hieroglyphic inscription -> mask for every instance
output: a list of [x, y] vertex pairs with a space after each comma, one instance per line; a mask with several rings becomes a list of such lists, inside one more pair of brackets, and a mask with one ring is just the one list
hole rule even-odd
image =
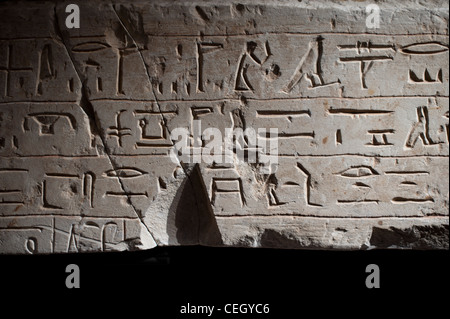
[[[132, 93], [133, 99], [148, 99], [149, 79], [142, 79], [145, 66], [151, 78], [151, 84], [159, 100], [170, 100], [177, 98], [196, 100], [204, 100], [235, 97], [240, 94], [245, 94], [249, 97], [271, 99], [269, 98], [324, 97], [417, 96], [435, 95], [437, 88], [441, 96], [448, 96], [448, 75], [442, 67], [434, 67], [442, 64], [448, 56], [448, 45], [444, 36], [434, 36], [436, 45], [441, 49], [436, 53], [411, 54], [409, 50], [401, 48], [412, 46], [410, 36], [392, 36], [386, 39], [380, 36], [354, 35], [351, 41], [347, 35], [329, 34], [321, 36], [268, 34], [264, 35], [232, 36], [228, 37], [226, 42], [218, 41], [217, 37], [190, 37], [166, 38], [149, 35], [149, 40], [153, 45], [150, 51], [141, 48], [143, 60], [138, 61], [135, 50], [127, 56], [117, 57], [122, 71], [116, 73], [121, 75], [107, 80], [116, 82], [107, 87], [129, 87], [128, 92], [121, 90], [122, 94], [107, 95], [105, 91], [105, 79], [102, 80], [104, 91], [98, 92], [98, 81], [87, 83], [91, 89], [92, 99], [108, 98], [129, 99]], [[114, 49], [108, 47], [88, 54], [100, 56], [95, 58], [82, 58], [81, 61], [95, 63], [92, 67], [99, 72], [105, 68], [120, 69], [118, 65], [109, 66], [110, 60], [104, 65], [100, 62], [106, 55], [103, 50], [117, 56]], [[141, 69], [138, 78], [130, 78], [126, 66], [134, 63]], [[135, 85], [138, 80], [145, 83], [139, 88]], [[388, 72], [392, 72], [392, 76], [384, 77]], [[87, 53], [76, 53], [75, 57], [82, 55]], [[378, 81], [383, 76], [384, 81]], [[435, 85], [421, 85], [425, 83]]]
[[64, 47], [57, 40], [49, 39], [0, 40], [0, 101], [76, 101], [80, 84], [74, 69], [71, 64], [70, 59]]
[[[0, 253], [48, 253], [123, 250], [181, 243], [186, 231], [200, 239], [204, 226], [213, 227], [226, 244], [264, 246], [264, 232], [289, 226], [297, 229], [295, 237], [309, 248], [360, 248], [367, 243], [371, 226], [380, 220], [389, 225], [407, 223], [448, 224], [449, 87], [448, 56], [448, 11], [431, 7], [432, 14], [420, 15], [423, 23], [405, 23], [418, 14], [401, 3], [389, 21], [374, 31], [365, 28], [365, 10], [361, 6], [361, 20], [349, 17], [348, 11], [330, 1], [331, 10], [316, 4], [278, 5], [219, 3], [213, 6], [161, 0], [151, 3], [80, 3], [83, 19], [81, 29], [67, 29], [64, 24], [65, 13], [63, 4], [29, 4], [22, 15], [49, 11], [51, 24], [36, 18], [40, 27], [12, 26], [11, 14], [21, 8], [4, 5], [5, 18], [0, 21]], [[223, 138], [233, 129], [231, 149], [221, 144], [209, 149], [214, 129]], [[261, 169], [263, 160], [274, 145], [278, 151], [277, 163]], [[176, 147], [180, 128], [187, 132], [184, 150], [193, 156], [187, 157]], [[194, 220], [199, 224], [183, 230]], [[335, 224], [342, 225], [331, 231], [330, 226]]]

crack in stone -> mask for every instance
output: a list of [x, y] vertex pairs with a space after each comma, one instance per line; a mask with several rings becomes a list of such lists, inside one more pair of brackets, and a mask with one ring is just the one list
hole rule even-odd
[[[152, 83], [152, 78], [148, 71], [148, 65], [147, 65], [140, 49], [137, 43], [127, 28], [117, 12], [113, 3], [111, 5], [113, 11], [117, 17], [119, 22], [124, 30], [133, 42], [136, 47], [137, 51], [142, 62], [149, 82], [152, 94], [161, 116], [163, 121], [163, 123], [169, 134], [171, 137], [171, 133], [167, 123], [167, 119], [165, 118], [160, 106], [159, 102], [156, 96]], [[180, 165], [184, 173], [187, 177], [191, 187], [192, 187], [194, 194], [196, 194], [195, 188], [193, 183], [189, 172], [185, 168], [182, 161], [179, 157], [178, 153], [174, 148], [174, 154], [175, 154]], [[197, 195], [194, 197], [195, 205], [198, 211], [200, 211]], [[198, 227], [197, 232], [197, 242], [200, 243], [200, 227]], [[208, 198], [208, 205], [211, 206], [208, 195], [206, 198]], [[195, 165], [192, 169], [192, 172], [195, 168]], [[200, 226], [200, 219], [199, 221], [198, 221]]]
[[[87, 80], [77, 68], [75, 64], [75, 60], [72, 55], [66, 43], [62, 32], [59, 26], [56, 4], [54, 10], [54, 28], [57, 35], [61, 38], [61, 42], [65, 49], [71, 62], [75, 72], [81, 84], [81, 91], [80, 100], [77, 102], [83, 111], [89, 119], [92, 132], [94, 135], [97, 134], [102, 144], [104, 152], [113, 170], [117, 172], [118, 169], [111, 157], [110, 151], [107, 146], [106, 142], [100, 133], [100, 126], [97, 122], [94, 109], [88, 97], [86, 82]], [[129, 195], [125, 194], [127, 198], [127, 203], [129, 203], [134, 212], [139, 219], [141, 223], [149, 233], [154, 243], [157, 243], [151, 231], [144, 222], [142, 218], [137, 211], [136, 207], [133, 204]], [[123, 192], [126, 193], [126, 189], [123, 183], [118, 174], [117, 175], [118, 181]]]
[[76, 74], [81, 85], [81, 94], [79, 99], [77, 102], [84, 112], [89, 119], [90, 125], [91, 133], [96, 134], [100, 136], [97, 124], [95, 120], [95, 113], [91, 104], [87, 97], [87, 89], [86, 84], [87, 78], [80, 73], [76, 67], [74, 58], [67, 46], [67, 44], [65, 43], [63, 34], [59, 26], [58, 16], [56, 12], [57, 8], [55, 4], [54, 11], [54, 28], [56, 35], [61, 38], [61, 43], [66, 51], [72, 65]]

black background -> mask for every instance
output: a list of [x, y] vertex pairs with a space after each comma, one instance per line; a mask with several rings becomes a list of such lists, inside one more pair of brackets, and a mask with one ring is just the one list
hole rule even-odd
[[[104, 314], [109, 311], [113, 314], [119, 311], [144, 312], [148, 318], [207, 318], [207, 315], [180, 315], [182, 305], [213, 305], [217, 308], [223, 308], [228, 303], [254, 303], [269, 304], [270, 313], [266, 315], [234, 315], [215, 312], [210, 318], [298, 318], [322, 317], [327, 314], [342, 317], [349, 315], [392, 315], [394, 311], [403, 316], [407, 314], [415, 315], [422, 310], [431, 318], [442, 314], [441, 310], [447, 309], [449, 281], [449, 251], [374, 250], [366, 251], [327, 251], [285, 250], [254, 248], [218, 248], [195, 246], [178, 247], [159, 247], [146, 251], [23, 256], [0, 256], [0, 288], [2, 292], [1, 302], [6, 307], [11, 300], [21, 305], [15, 311], [48, 311], [48, 307], [64, 306], [67, 311], [93, 308]], [[77, 264], [80, 269], [80, 289], [67, 289], [65, 285], [67, 274], [64, 270], [68, 264]], [[380, 269], [380, 289], [368, 289], [365, 284], [367, 275], [365, 271], [367, 264], [377, 264]]]

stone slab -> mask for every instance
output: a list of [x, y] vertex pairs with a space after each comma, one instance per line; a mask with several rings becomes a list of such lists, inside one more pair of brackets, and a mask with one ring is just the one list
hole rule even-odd
[[[404, 0], [376, 2], [380, 10], [380, 25], [374, 29], [366, 24], [368, 1], [178, 1], [79, 1], [80, 28], [66, 27], [67, 2], [2, 2], [0, 28], [0, 254], [36, 254], [136, 250], [171, 245], [192, 245], [349, 250], [384, 248], [417, 249], [448, 249], [449, 216], [449, 77], [448, 4], [444, 1], [413, 2]], [[231, 135], [232, 149], [225, 147], [229, 131]]]

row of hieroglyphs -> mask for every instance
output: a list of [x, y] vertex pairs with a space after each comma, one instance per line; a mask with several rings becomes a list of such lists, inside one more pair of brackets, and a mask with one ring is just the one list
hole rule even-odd
[[[147, 49], [138, 48], [125, 33], [123, 39], [101, 36], [87, 35], [67, 38], [68, 48], [58, 41], [47, 39], [0, 41], [0, 101], [47, 100], [66, 101], [75, 100], [80, 81], [72, 64], [72, 58], [78, 73], [85, 77], [90, 99], [149, 99], [155, 95], [159, 100], [182, 99], [203, 99], [231, 98], [245, 94], [247, 98], [326, 97], [346, 97], [448, 95], [448, 72], [443, 66], [448, 59], [448, 45], [446, 36], [401, 36], [335, 35], [319, 36], [282, 34], [278, 35], [241, 36], [222, 38], [166, 38], [149, 36]], [[27, 55], [19, 54], [25, 51]]]
[[[192, 137], [194, 120], [200, 122], [202, 132], [209, 128], [215, 128], [224, 136], [226, 128], [237, 129], [278, 129], [278, 153], [282, 155], [340, 155], [349, 154], [375, 156], [448, 155], [449, 135], [448, 98], [411, 97], [395, 99], [386, 98], [358, 99], [337, 98], [289, 99], [265, 101], [249, 100], [244, 103], [231, 99], [215, 101], [160, 101], [127, 101], [105, 100], [92, 102], [102, 139], [111, 154], [168, 155], [179, 137], [170, 134], [177, 128], [186, 128]], [[45, 155], [81, 156], [96, 155], [98, 139], [91, 131], [90, 121], [77, 104], [69, 102], [52, 103], [10, 102], [0, 106], [0, 156], [18, 155], [22, 156]], [[210, 137], [202, 136], [203, 148], [215, 140]], [[247, 149], [256, 148], [256, 145], [241, 145]], [[194, 147], [191, 138], [187, 146]]]
[[103, 251], [133, 249], [141, 244], [140, 236], [141, 238], [140, 222], [138, 218], [123, 218], [119, 217], [97, 218], [85, 218], [78, 216], [38, 216], [33, 218], [21, 217], [2, 217], [0, 220], [0, 240], [2, 253], [19, 253], [24, 254], [47, 253], [70, 253], [84, 251]]
[[[314, 215], [326, 217], [423, 216], [431, 214], [444, 215], [448, 213], [448, 180], [442, 176], [448, 176], [447, 157], [380, 158], [347, 155], [322, 157], [312, 156], [280, 156], [277, 171], [270, 174], [261, 174], [250, 165], [240, 163], [200, 165], [201, 184], [197, 185], [199, 191], [203, 189], [216, 215], [250, 215], [255, 214], [270, 215], [279, 212], [289, 215]], [[168, 186], [176, 182], [181, 168], [170, 161], [168, 157], [132, 156], [111, 157], [116, 166], [112, 170], [107, 158], [103, 156], [76, 158], [49, 158], [37, 162], [35, 158], [0, 159], [0, 216], [35, 216], [48, 215], [100, 217], [114, 216], [128, 218], [145, 216], [159, 200], [167, 198]]]

